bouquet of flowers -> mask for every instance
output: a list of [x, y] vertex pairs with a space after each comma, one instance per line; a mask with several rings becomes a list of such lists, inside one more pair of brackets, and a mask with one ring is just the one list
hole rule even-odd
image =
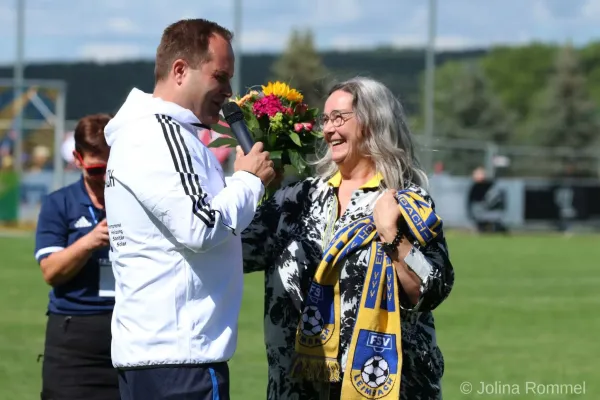
[[[314, 129], [318, 110], [310, 107], [303, 102], [303, 95], [295, 89], [284, 83], [278, 81], [268, 83], [261, 91], [251, 90], [244, 96], [233, 99], [241, 109], [244, 115], [245, 122], [255, 142], [262, 142], [266, 151], [268, 151], [277, 168], [282, 169], [289, 165], [294, 168], [298, 175], [302, 176], [307, 166], [306, 160], [307, 156], [314, 154], [316, 142], [322, 135]], [[221, 120], [218, 126], [212, 129], [228, 137], [223, 136], [212, 141], [208, 147], [235, 147], [238, 143], [228, 130], [228, 125]]]

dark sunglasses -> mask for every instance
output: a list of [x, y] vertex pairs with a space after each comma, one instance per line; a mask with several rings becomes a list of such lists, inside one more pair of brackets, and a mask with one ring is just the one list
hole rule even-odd
[[88, 165], [84, 163], [82, 156], [76, 151], [74, 151], [74, 155], [79, 161], [82, 165], [83, 169], [84, 168], [88, 175], [97, 177], [98, 176], [103, 176], [106, 174], [107, 164], [105, 163], [101, 163]]

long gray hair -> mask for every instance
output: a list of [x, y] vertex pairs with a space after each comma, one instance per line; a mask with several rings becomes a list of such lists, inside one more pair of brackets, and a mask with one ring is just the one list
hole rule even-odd
[[[362, 77], [358, 77], [339, 83], [332, 87], [327, 96], [339, 90], [349, 93], [353, 96], [353, 109], [355, 117], [364, 135], [362, 152], [373, 160], [377, 171], [383, 175], [385, 188], [403, 189], [410, 181], [424, 188], [428, 187], [428, 179], [426, 174], [420, 167], [415, 155], [413, 142], [405, 120], [403, 108], [400, 102], [386, 86], [373, 79]], [[318, 175], [327, 180], [338, 171], [338, 167], [332, 160], [331, 150], [324, 140], [314, 163]]]

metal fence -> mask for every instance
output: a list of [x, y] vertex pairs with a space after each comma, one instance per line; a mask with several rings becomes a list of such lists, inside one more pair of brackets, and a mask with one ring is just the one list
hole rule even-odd
[[431, 146], [424, 145], [422, 137], [418, 137], [420, 156], [425, 152], [431, 152], [434, 166], [434, 171], [441, 172], [454, 176], [470, 176], [475, 169], [479, 167], [484, 168], [490, 177], [523, 177], [544, 178], [571, 175], [584, 178], [600, 178], [600, 148], [591, 148], [579, 151], [564, 147], [514, 146], [499, 146], [489, 142], [457, 139], [436, 139]]
[[[423, 160], [425, 152], [430, 152], [433, 164], [428, 168], [430, 173], [441, 172], [453, 176], [471, 176], [474, 170], [481, 167], [485, 169], [487, 177], [535, 177], [544, 178], [560, 176], [574, 172], [578, 177], [600, 178], [600, 148], [591, 148], [579, 151], [564, 147], [516, 146], [499, 146], [489, 142], [459, 139], [448, 139], [436, 138], [431, 146], [426, 145], [422, 136], [416, 135], [418, 153]], [[61, 156], [55, 153], [56, 128], [45, 121], [33, 121], [24, 121], [24, 152], [29, 155], [36, 146], [45, 146], [51, 149], [51, 159]], [[0, 140], [7, 134], [12, 121], [7, 119], [0, 119]], [[77, 122], [68, 120], [64, 123], [65, 131], [69, 132], [73, 130]], [[233, 160], [229, 160], [226, 167], [231, 169]]]

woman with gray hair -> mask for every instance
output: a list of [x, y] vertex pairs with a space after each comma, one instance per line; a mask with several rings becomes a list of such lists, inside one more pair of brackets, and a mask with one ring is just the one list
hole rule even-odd
[[449, 258], [441, 220], [435, 213], [433, 203], [426, 191], [427, 178], [416, 161], [411, 137], [405, 123], [401, 104], [383, 84], [369, 78], [356, 78], [336, 85], [329, 93], [322, 117], [324, 140], [323, 154], [316, 162], [317, 175], [280, 189], [260, 207], [252, 224], [243, 234], [245, 272], [265, 272], [265, 310], [264, 329], [269, 375], [267, 395], [268, 400], [296, 399], [309, 400], [334, 399], [440, 399], [444, 361], [437, 343], [432, 311], [449, 295], [454, 282], [454, 271]]

